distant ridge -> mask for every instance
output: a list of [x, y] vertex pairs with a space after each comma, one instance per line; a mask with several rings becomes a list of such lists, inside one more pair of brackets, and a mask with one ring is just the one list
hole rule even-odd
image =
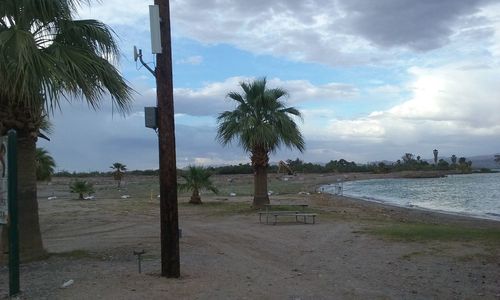
[[484, 155], [469, 157], [468, 160], [471, 160], [473, 168], [489, 168], [491, 169], [500, 168], [500, 164], [496, 163], [494, 160], [494, 154], [490, 154], [492, 155]]

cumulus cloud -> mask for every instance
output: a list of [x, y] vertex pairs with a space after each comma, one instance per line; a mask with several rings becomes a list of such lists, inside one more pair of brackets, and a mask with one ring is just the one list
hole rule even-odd
[[498, 116], [495, 112], [500, 111], [500, 102], [495, 92], [498, 83], [496, 79], [500, 77], [500, 71], [496, 69], [463, 70], [458, 66], [447, 66], [435, 69], [412, 68], [408, 71], [417, 78], [410, 87], [415, 93], [412, 99], [391, 109], [387, 113], [404, 119], [449, 121], [454, 122], [462, 122], [473, 128], [490, 127], [498, 124]]
[[278, 55], [284, 55], [297, 60], [319, 62], [334, 65], [345, 63], [370, 62], [392, 58], [397, 51], [406, 49], [420, 51], [426, 51], [439, 48], [463, 37], [466, 33], [478, 40], [490, 37], [493, 31], [486, 30], [494, 16], [488, 15], [484, 7], [495, 1], [483, 0], [459, 1], [450, 0], [436, 1], [390, 0], [375, 1], [347, 0], [326, 2], [322, 1], [234, 1], [226, 2], [188, 0], [173, 2], [173, 20], [181, 34], [205, 43], [228, 43], [251, 52]]
[[447, 0], [437, 1], [386, 0], [376, 1], [353, 0], [348, 1], [341, 1], [341, 6], [346, 13], [340, 21], [346, 26], [347, 31], [360, 36], [379, 46], [384, 47], [402, 46], [417, 50], [428, 50], [438, 48], [449, 42], [450, 37], [460, 26], [457, 21], [471, 16], [478, 12], [481, 5], [491, 1], [476, 0], [464, 1]]
[[[227, 93], [231, 91], [242, 92], [239, 83], [255, 79], [246, 77], [232, 77], [220, 82], [216, 82], [206, 83], [203, 87], [195, 89], [189, 88], [174, 88], [174, 95], [176, 107], [176, 112], [192, 115], [215, 115], [225, 110], [231, 109], [234, 103], [226, 98]], [[268, 79], [268, 85], [270, 88], [277, 87], [283, 88], [289, 92], [290, 98], [286, 100], [289, 105], [295, 105], [313, 101], [327, 101], [343, 99], [350, 99], [354, 97], [358, 94], [357, 88], [351, 85], [334, 82], [322, 85], [315, 85], [306, 80], [283, 80], [276, 78]]]
[[[455, 45], [455, 50], [464, 51], [463, 40], [482, 42], [493, 55], [500, 56], [498, 12], [500, 8], [495, 0], [471, 0], [467, 1], [445, 0], [440, 1], [386, 0], [375, 1], [353, 0], [323, 1], [319, 0], [303, 1], [278, 0], [274, 1], [220, 1], [176, 0], [171, 2], [171, 21], [174, 35], [187, 37], [206, 44], [217, 44], [226, 43], [254, 53], [288, 57], [295, 60], [322, 63], [330, 65], [373, 63], [395, 59], [397, 55], [413, 51], [421, 52], [441, 48], [448, 45]], [[137, 38], [149, 32], [148, 9], [151, 1], [109, 0], [93, 3], [90, 8], [84, 7], [80, 10], [80, 16], [99, 19], [113, 26], [132, 28], [138, 32]]]
[[[371, 146], [371, 155], [382, 159], [392, 152], [401, 153], [412, 151], [421, 153], [437, 147], [447, 153], [462, 151], [470, 153], [494, 153], [500, 146], [500, 125], [498, 121], [498, 111], [500, 111], [500, 102], [497, 95], [498, 78], [500, 78], [500, 71], [496, 68], [463, 69], [461, 65], [450, 65], [436, 68], [411, 68], [407, 71], [414, 77], [408, 87], [412, 95], [409, 99], [384, 111], [375, 111], [365, 117], [352, 119], [341, 119], [336, 116], [322, 120], [326, 125], [322, 128], [315, 125], [303, 127], [306, 136], [313, 141], [329, 142], [333, 145], [346, 144], [351, 146], [345, 154], [352, 155], [354, 151], [361, 157], [361, 149]], [[359, 145], [360, 149], [353, 150], [355, 145]], [[305, 123], [311, 122], [306, 116]]]

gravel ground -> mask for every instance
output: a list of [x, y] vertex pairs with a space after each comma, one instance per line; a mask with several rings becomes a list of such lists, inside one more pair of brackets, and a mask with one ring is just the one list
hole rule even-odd
[[[76, 201], [63, 197], [48, 201], [42, 189], [40, 203], [40, 216], [45, 246], [52, 255], [48, 260], [21, 264], [21, 299], [432, 299], [500, 299], [500, 251], [485, 243], [474, 241], [432, 242], [404, 242], [385, 239], [367, 232], [369, 228], [388, 222], [420, 222], [484, 228], [500, 228], [500, 222], [481, 220], [388, 206], [341, 197], [313, 194], [272, 196], [273, 203], [307, 203], [319, 212], [316, 225], [307, 225], [284, 219], [275, 226], [259, 223], [257, 215], [244, 208], [250, 205], [250, 197], [243, 196], [227, 199], [214, 196], [204, 196], [203, 200], [223, 204], [194, 206], [182, 204], [179, 211], [182, 236], [180, 244], [181, 258], [181, 279], [167, 279], [159, 276], [160, 266], [158, 201], [156, 197], [120, 199], [111, 198], [92, 201]], [[8, 269], [0, 266], [0, 297], [8, 298]], [[140, 275], [133, 250], [146, 250]], [[243, 210], [238, 212], [225, 203], [240, 203]], [[70, 280], [74, 282], [66, 288], [60, 287]], [[187, 197], [181, 197], [180, 202], [187, 202]]]

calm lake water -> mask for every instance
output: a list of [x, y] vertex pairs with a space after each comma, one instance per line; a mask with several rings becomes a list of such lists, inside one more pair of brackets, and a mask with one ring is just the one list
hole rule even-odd
[[[500, 173], [492, 173], [490, 174], [480, 174], [452, 175], [442, 178], [420, 179], [378, 179], [343, 182], [343, 194], [347, 196], [402, 206], [428, 209], [491, 219], [500, 220]], [[335, 193], [335, 186], [323, 186], [325, 192]]]

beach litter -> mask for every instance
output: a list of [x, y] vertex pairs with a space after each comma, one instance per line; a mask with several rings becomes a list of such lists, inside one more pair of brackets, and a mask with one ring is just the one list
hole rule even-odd
[[50, 196], [46, 199], [50, 200], [54, 200], [57, 199], [57, 196]]
[[228, 194], [230, 195], [228, 196], [232, 196], [232, 197], [236, 196], [236, 193], [232, 192]]
[[61, 288], [66, 288], [70, 286], [75, 282], [73, 281], [75, 280], [71, 279], [65, 282], [61, 285]]
[[130, 195], [122, 195], [121, 198], [124, 199], [130, 198]]

